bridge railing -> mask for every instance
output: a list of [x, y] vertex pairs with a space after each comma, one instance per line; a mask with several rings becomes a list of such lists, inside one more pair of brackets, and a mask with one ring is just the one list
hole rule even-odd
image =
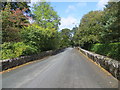
[[119, 80], [120, 80], [120, 62], [116, 60], [109, 58], [108, 57], [97, 54], [94, 53], [83, 49], [79, 47], [76, 48], [79, 50], [85, 55], [89, 58], [91, 59], [99, 65], [105, 69], [109, 72], [116, 78]]

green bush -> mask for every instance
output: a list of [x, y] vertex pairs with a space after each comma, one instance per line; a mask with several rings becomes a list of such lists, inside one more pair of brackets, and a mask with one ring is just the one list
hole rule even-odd
[[[25, 27], [21, 30], [21, 37], [23, 41], [25, 44], [30, 46], [35, 47], [34, 50], [34, 51], [38, 52], [43, 51], [57, 49], [59, 46], [59, 32], [58, 34], [57, 30], [54, 29], [44, 28], [41, 27], [36, 24], [32, 24], [31, 26]], [[29, 51], [29, 49], [33, 49], [32, 48], [28, 48], [28, 53]]]
[[12, 47], [13, 43], [8, 42], [10, 43], [5, 43], [0, 45], [1, 51], [1, 59], [7, 59], [15, 57], [15, 55], [13, 49], [13, 45]]
[[13, 46], [14, 53], [16, 56], [17, 57], [21, 56], [26, 49], [28, 47], [22, 42], [17, 42], [19, 43], [14, 43]]
[[31, 55], [37, 53], [38, 50], [37, 47], [30, 45], [32, 46], [28, 45], [27, 45], [25, 50], [23, 51], [23, 55]]
[[24, 50], [26, 50], [28, 46], [26, 45], [22, 42], [13, 43], [11, 42], [6, 42], [0, 45], [1, 49], [2, 47], [1, 52], [1, 59], [9, 59], [18, 57], [24, 54], [22, 53], [26, 51]]
[[1, 49], [2, 47], [1, 54], [1, 59], [9, 59], [14, 58], [25, 55], [29, 55], [38, 53], [42, 51], [51, 50], [59, 48], [59, 41], [60, 43], [59, 38], [60, 36], [58, 32], [56, 31], [58, 30], [52, 29], [45, 28], [47, 29], [45, 29], [35, 24], [32, 25], [27, 27], [25, 27], [23, 28], [20, 33], [21, 37], [23, 42], [6, 42], [0, 45]]
[[99, 44], [94, 44], [91, 49], [91, 51], [92, 51], [99, 54], [104, 55], [117, 60], [120, 60], [120, 42], [116, 43], [111, 43], [105, 44], [101, 44], [97, 43]]
[[14, 58], [25, 55], [29, 55], [37, 53], [37, 48], [34, 46], [27, 45], [22, 42], [13, 43], [9, 42], [6, 43], [6, 42], [0, 45], [0, 48], [2, 48], [1, 51], [1, 59], [9, 59]]

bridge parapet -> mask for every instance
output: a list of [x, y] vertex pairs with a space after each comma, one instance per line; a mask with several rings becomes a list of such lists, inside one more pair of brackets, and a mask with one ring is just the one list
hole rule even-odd
[[116, 78], [119, 80], [120, 80], [120, 62], [116, 60], [109, 58], [108, 57], [97, 54], [83, 49], [79, 47], [76, 48], [79, 50], [85, 55], [89, 58], [91, 59], [99, 65], [105, 69], [109, 72]]
[[61, 48], [61, 49], [54, 50], [46, 51], [36, 54], [27, 56], [22, 56], [17, 58], [2, 60], [0, 60], [0, 72], [14, 67], [24, 64], [28, 62], [29, 62], [41, 59], [47, 56], [49, 56], [54, 55], [63, 51], [64, 51], [65, 48]]

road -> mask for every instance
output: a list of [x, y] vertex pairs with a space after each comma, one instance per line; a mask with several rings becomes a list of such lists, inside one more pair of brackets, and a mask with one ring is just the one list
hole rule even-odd
[[9, 72], [3, 73], [2, 76], [2, 84], [3, 88], [117, 88], [118, 86], [118, 82], [115, 78], [104, 71], [99, 67], [82, 55], [78, 50], [71, 48], [67, 48], [65, 51], [60, 53], [56, 55], [50, 56], [46, 58], [43, 59], [45, 60], [40, 60], [31, 64], [18, 68]]

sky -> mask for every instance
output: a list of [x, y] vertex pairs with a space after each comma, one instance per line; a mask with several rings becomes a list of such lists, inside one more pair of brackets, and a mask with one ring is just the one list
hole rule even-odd
[[70, 1], [70, 0], [65, 2], [66, 1], [64, 0], [64, 2], [61, 1], [62, 2], [51, 2], [50, 1], [51, 5], [57, 13], [61, 18], [61, 25], [59, 26], [59, 30], [66, 28], [72, 29], [76, 24], [77, 27], [80, 23], [81, 18], [86, 14], [91, 11], [99, 10], [103, 10], [103, 9], [105, 5], [106, 3], [107, 5], [108, 0], [90, 0], [92, 1], [84, 0], [85, 1], [81, 0], [77, 1], [73, 0], [75, 1]]

